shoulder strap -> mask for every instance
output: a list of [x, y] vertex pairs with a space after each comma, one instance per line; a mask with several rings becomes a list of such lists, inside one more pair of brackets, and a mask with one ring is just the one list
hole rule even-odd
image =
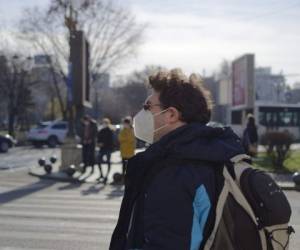
[[240, 154], [238, 155], [237, 155], [231, 158], [230, 161], [235, 164], [236, 163], [246, 160], [250, 160], [251, 158], [251, 157], [245, 154]]
[[[235, 178], [239, 186], [240, 180], [240, 178], [243, 172], [247, 169], [252, 167], [250, 163], [249, 165], [249, 160], [251, 160], [251, 157], [245, 154], [239, 154], [230, 159], [230, 163], [231, 162], [233, 167], [231, 170], [233, 171], [234, 175]], [[231, 175], [232, 175], [231, 171], [229, 171]]]

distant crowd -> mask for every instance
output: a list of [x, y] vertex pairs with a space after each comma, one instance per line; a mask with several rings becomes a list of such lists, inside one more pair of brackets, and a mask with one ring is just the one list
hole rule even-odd
[[[82, 127], [80, 131], [79, 135], [81, 139], [82, 149], [82, 159], [83, 167], [82, 172], [85, 173], [88, 167], [92, 167], [92, 174], [94, 171], [94, 167], [97, 166], [99, 167], [100, 175], [97, 180], [106, 184], [108, 179], [109, 174], [111, 169], [111, 155], [117, 145], [119, 145], [122, 162], [122, 175], [124, 176], [126, 169], [127, 160], [134, 156], [135, 152], [136, 144], [136, 140], [134, 134], [131, 117], [127, 117], [122, 120], [122, 124], [120, 130], [117, 134], [114, 127], [113, 127], [109, 118], [104, 118], [99, 129], [96, 121], [87, 115], [82, 118]], [[107, 170], [105, 174], [102, 167], [103, 163], [107, 164]], [[99, 152], [96, 157], [96, 153], [95, 150], [97, 145], [99, 148]]]

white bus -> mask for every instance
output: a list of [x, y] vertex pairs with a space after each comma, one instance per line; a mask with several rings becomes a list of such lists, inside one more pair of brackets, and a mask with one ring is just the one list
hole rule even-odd
[[243, 131], [246, 126], [247, 120], [247, 114], [251, 113], [254, 115], [258, 131], [259, 137], [267, 131], [275, 130], [280, 131], [288, 130], [294, 137], [298, 141], [300, 141], [300, 104], [273, 104], [265, 102], [257, 102], [256, 100], [255, 104], [254, 109], [236, 108], [231, 108], [231, 125], [234, 131], [240, 136], [242, 136]]

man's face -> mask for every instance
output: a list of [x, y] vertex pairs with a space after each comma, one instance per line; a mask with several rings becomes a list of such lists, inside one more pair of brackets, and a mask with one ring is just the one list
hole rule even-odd
[[[154, 128], [155, 130], [161, 128], [163, 129], [159, 130], [154, 134], [154, 142], [158, 141], [160, 138], [169, 132], [167, 125], [169, 123], [168, 118], [167, 114], [166, 116], [167, 111], [160, 114], [159, 113], [163, 111], [163, 108], [159, 100], [159, 93], [154, 91], [147, 99], [145, 103], [149, 105], [149, 109], [148, 109], [154, 116]], [[166, 126], [166, 127], [164, 128], [161, 127], [165, 126]]]

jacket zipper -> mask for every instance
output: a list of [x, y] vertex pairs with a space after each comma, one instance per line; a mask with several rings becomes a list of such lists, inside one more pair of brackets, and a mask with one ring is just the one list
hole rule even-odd
[[136, 201], [133, 206], [133, 208], [131, 214], [130, 221], [126, 236], [127, 236], [127, 241], [129, 237], [129, 236], [132, 226], [133, 218], [136, 206]]

